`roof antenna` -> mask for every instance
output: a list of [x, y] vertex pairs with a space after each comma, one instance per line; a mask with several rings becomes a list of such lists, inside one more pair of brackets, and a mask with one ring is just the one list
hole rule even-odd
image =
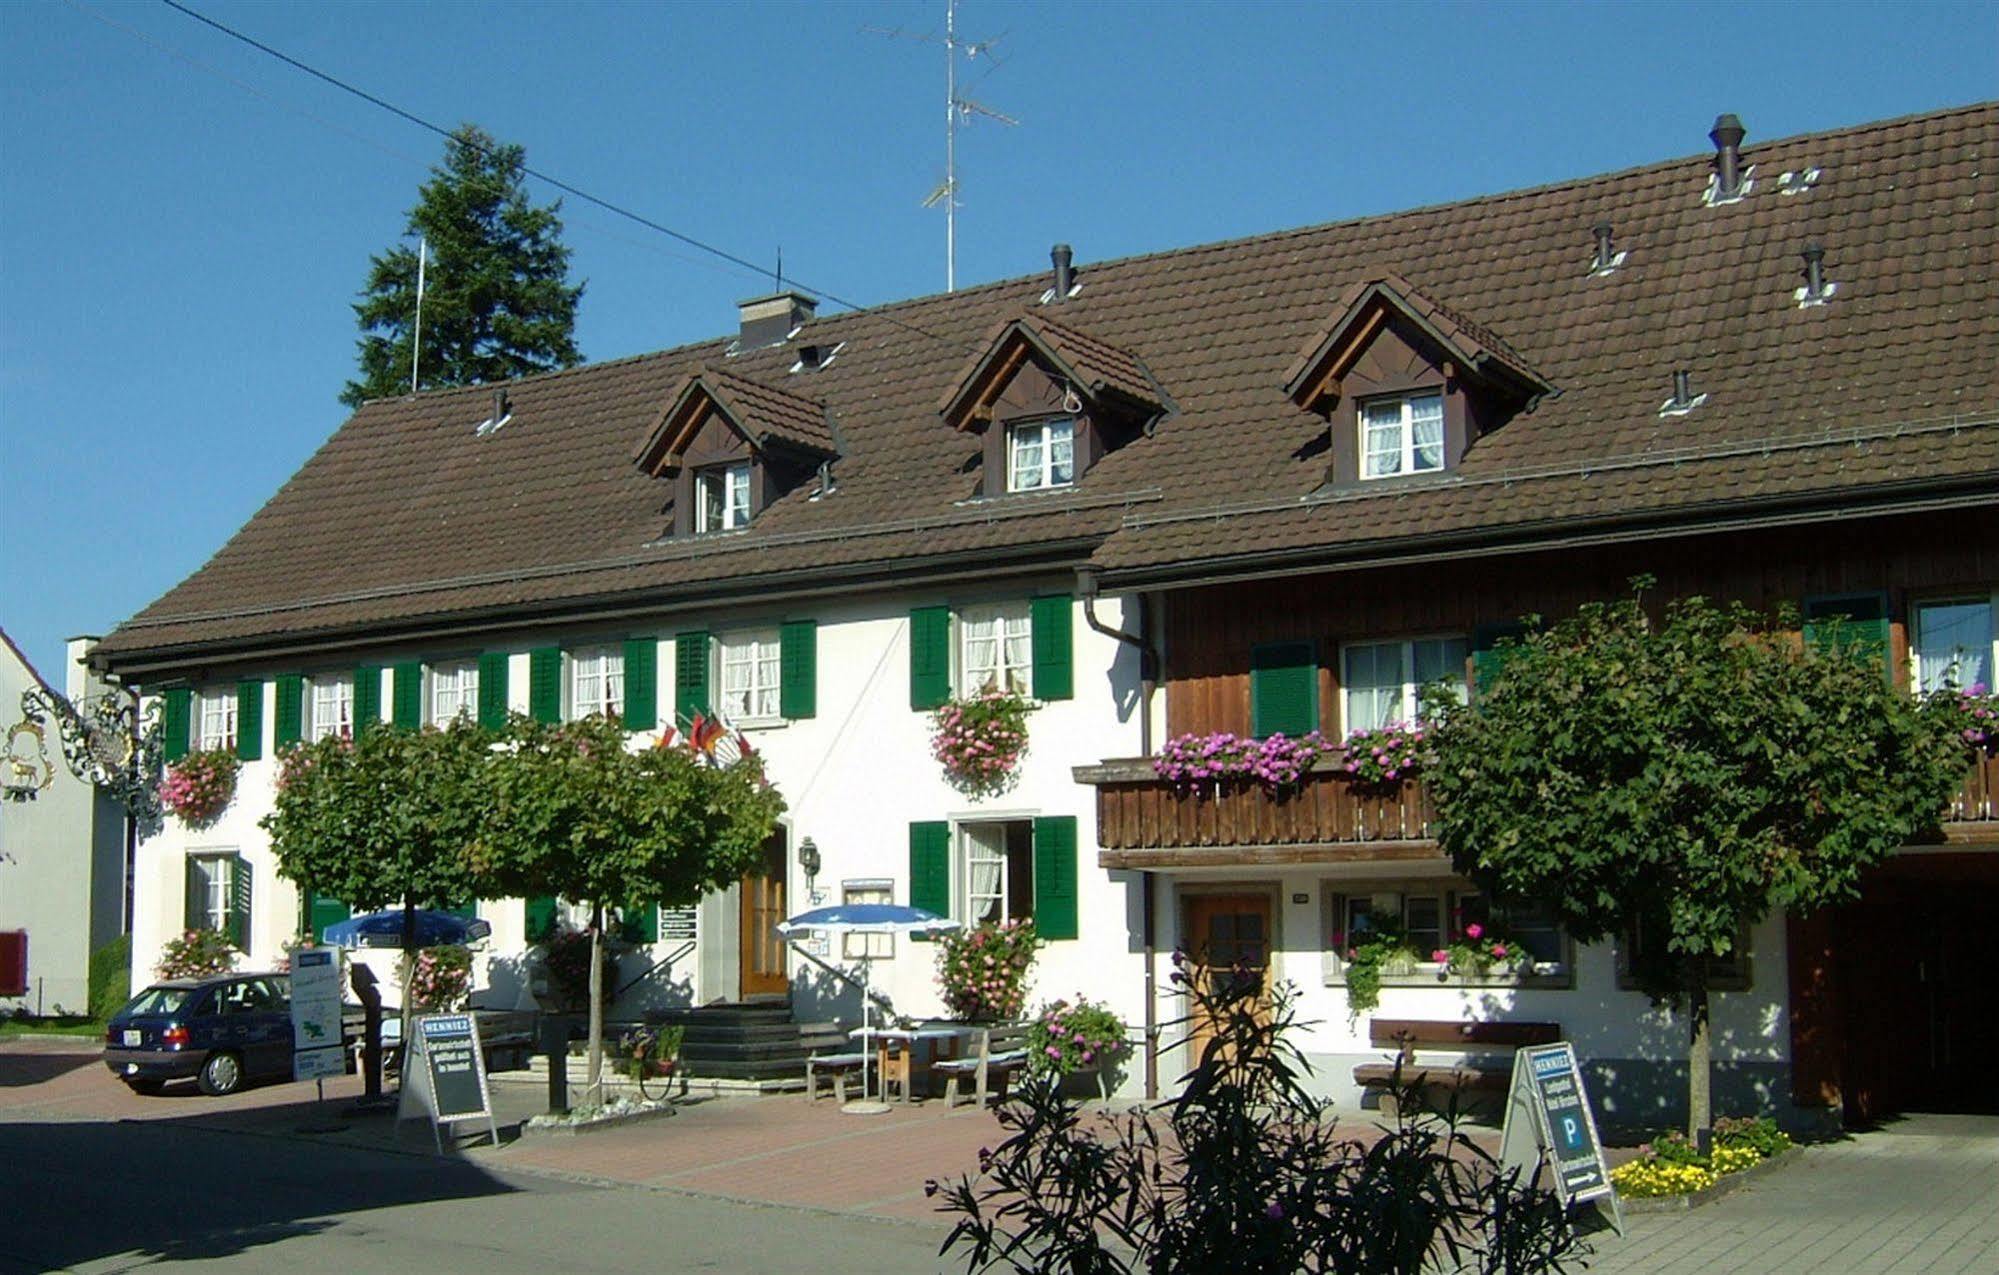
[[776, 268], [774, 277], [775, 283], [774, 292], [782, 293], [784, 290], [782, 256], [782, 248], [780, 243], [777, 248]]
[[421, 326], [421, 313], [425, 289], [425, 265], [427, 254], [427, 238], [420, 236], [419, 255], [419, 271], [417, 285], [415, 319], [413, 331], [412, 354], [411, 394], [418, 392], [418, 373], [420, 358]]
[[[958, 0], [946, 0], [946, 32], [941, 42], [946, 52], [947, 80], [946, 105], [946, 171], [943, 181], [921, 202], [924, 207], [944, 206], [946, 217], [946, 240], [947, 291], [955, 291], [956, 213], [959, 207], [955, 144], [957, 130], [978, 115], [1012, 127], [1020, 122], [960, 93], [957, 85], [955, 51], [963, 49], [969, 61], [984, 55], [996, 70], [1002, 63], [992, 52], [1005, 34], [983, 41], [960, 40], [956, 34], [955, 17]], [[902, 30], [863, 26], [864, 32], [925, 43], [941, 43], [934, 34], [911, 34]]]

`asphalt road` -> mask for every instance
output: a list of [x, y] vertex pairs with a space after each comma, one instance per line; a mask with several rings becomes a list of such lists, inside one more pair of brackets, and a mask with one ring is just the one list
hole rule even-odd
[[130, 1271], [170, 1262], [181, 1268], [263, 1271], [551, 1273], [564, 1272], [706, 1271], [874, 1275], [939, 1271], [937, 1228], [630, 1188], [573, 1183], [546, 1177], [493, 1173], [475, 1164], [156, 1122], [0, 1121], [0, 1271]]

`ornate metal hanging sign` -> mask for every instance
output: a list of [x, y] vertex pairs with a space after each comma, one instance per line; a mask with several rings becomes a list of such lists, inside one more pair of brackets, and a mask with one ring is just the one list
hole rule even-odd
[[[53, 780], [53, 766], [47, 755], [47, 731], [52, 722], [58, 734], [63, 760], [72, 774], [90, 783], [123, 806], [141, 838], [154, 834], [163, 822], [158, 790], [163, 750], [163, 733], [157, 701], [142, 715], [135, 695], [121, 688], [108, 688], [75, 702], [39, 686], [23, 692], [21, 700], [23, 719], [10, 733], [4, 775], [5, 795], [11, 800], [29, 800]], [[44, 777], [32, 788], [29, 779], [39, 765]]]

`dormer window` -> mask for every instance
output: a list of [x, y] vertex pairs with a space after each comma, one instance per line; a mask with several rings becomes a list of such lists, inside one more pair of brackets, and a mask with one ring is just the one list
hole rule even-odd
[[1074, 483], [1074, 421], [1071, 417], [1018, 423], [1007, 427], [1009, 464], [1007, 490], [1016, 492], [1068, 486]]
[[1365, 479], [1440, 471], [1444, 466], [1444, 409], [1442, 392], [1370, 400], [1361, 404], [1360, 417], [1364, 461], [1361, 476]]
[[703, 468], [695, 473], [696, 503], [695, 534], [741, 529], [749, 525], [751, 512], [751, 466], [748, 460]]

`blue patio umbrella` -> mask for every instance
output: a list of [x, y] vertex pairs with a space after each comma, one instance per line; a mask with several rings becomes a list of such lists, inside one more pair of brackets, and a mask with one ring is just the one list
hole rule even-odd
[[[325, 926], [324, 942], [346, 948], [402, 948], [404, 932], [404, 911], [399, 908], [356, 916]], [[414, 935], [417, 948], [466, 943], [491, 935], [490, 924], [482, 919], [469, 919], [455, 913], [419, 908], [414, 914]]]
[[[775, 931], [788, 940], [816, 931], [835, 933], [935, 935], [960, 929], [962, 923], [922, 909], [890, 904], [852, 904], [818, 908], [793, 916], [775, 926]], [[868, 1092], [872, 1038], [870, 1016], [872, 958], [862, 957], [862, 1018], [863, 1100]], [[847, 1111], [865, 1114], [887, 1112], [886, 1104], [862, 1102], [848, 1104]]]

